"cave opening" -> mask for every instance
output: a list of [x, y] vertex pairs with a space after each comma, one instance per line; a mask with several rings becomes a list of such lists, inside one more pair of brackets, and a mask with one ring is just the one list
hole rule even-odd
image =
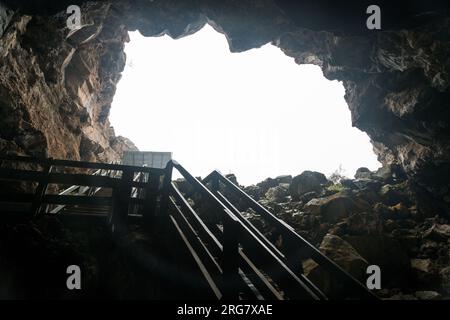
[[130, 39], [125, 48], [127, 61], [112, 104], [110, 119], [116, 133], [132, 140], [140, 150], [153, 151], [172, 151], [175, 158], [199, 176], [204, 176], [215, 169], [236, 175], [241, 184], [247, 185], [256, 183], [266, 178], [284, 174], [295, 175], [305, 170], [319, 171], [329, 175], [337, 171], [350, 178], [359, 166], [374, 170], [380, 167], [367, 134], [352, 126], [350, 112], [344, 97], [344, 88], [341, 82], [327, 80], [318, 66], [295, 64], [275, 46], [267, 44], [260, 48], [238, 53], [231, 53], [223, 35], [207, 25], [196, 33], [181, 39], [174, 40], [167, 36], [159, 37], [144, 37], [137, 31], [129, 33]]
[[[125, 185], [99, 176], [100, 185], [107, 180], [120, 191], [105, 199], [114, 204], [99, 211], [73, 207], [73, 202], [91, 202], [92, 198], [80, 199], [81, 189], [88, 195], [95, 189], [73, 188], [88, 178], [70, 173], [71, 196], [42, 193], [50, 177], [67, 183], [67, 175], [51, 171], [46, 158], [88, 161], [104, 164], [119, 161], [124, 151], [134, 150], [133, 140], [141, 150], [174, 151], [174, 158], [199, 177], [216, 168], [225, 173], [235, 173], [240, 184], [250, 184], [270, 176], [313, 170], [328, 174], [341, 166], [350, 177], [358, 166], [378, 167], [367, 134], [383, 167], [375, 173], [360, 169], [354, 179], [343, 180], [338, 184], [317, 173], [268, 180], [241, 189], [272, 214], [277, 222], [295, 232], [361, 282], [367, 284], [367, 264], [380, 267], [383, 288], [374, 292], [382, 299], [433, 300], [450, 298], [450, 217], [449, 78], [449, 16], [439, 1], [377, 2], [382, 11], [382, 30], [367, 30], [367, 1], [295, 3], [279, 0], [224, 1], [70, 1], [70, 5], [79, 4], [80, 24], [73, 30], [67, 25], [69, 1], [0, 1], [0, 153], [44, 158], [48, 173], [31, 173], [28, 165], [2, 167], [0, 176], [10, 188], [10, 178], [38, 177], [35, 194], [4, 192], [3, 203], [18, 199], [34, 203], [21, 219], [1, 219], [0, 232], [0, 298], [172, 298], [172, 291], [184, 298], [196, 298], [192, 285], [181, 286], [174, 274], [186, 264], [175, 249], [188, 249], [173, 242], [174, 236], [158, 227], [140, 234], [140, 225], [131, 224], [124, 237], [111, 232], [122, 229], [110, 224], [115, 201], [124, 202]], [[291, 267], [322, 288], [332, 288], [334, 279], [321, 273], [321, 266], [289, 252], [297, 264]], [[236, 202], [236, 216], [244, 215], [277, 249], [287, 243], [261, 220], [261, 213]], [[187, 181], [174, 181], [189, 205], [212, 220], [217, 215], [182, 183]], [[80, 292], [67, 292], [66, 267], [74, 263], [81, 266], [84, 283]], [[61, 216], [54, 216], [44, 201], [72, 202]], [[153, 236], [166, 236], [168, 249], [157, 246]], [[119, 83], [125, 63], [123, 49], [130, 34], [131, 40], [127, 47], [128, 64]], [[120, 216], [137, 219], [122, 202]], [[360, 148], [357, 140], [342, 133], [359, 134], [366, 146]], [[240, 233], [228, 233], [235, 249]], [[115, 95], [111, 120], [117, 131], [111, 129], [109, 118], [110, 106]], [[210, 29], [213, 37], [194, 42]], [[367, 151], [374, 164], [366, 163], [361, 155]], [[170, 252], [169, 262], [154, 257]], [[173, 46], [163, 52], [163, 40]], [[220, 240], [224, 230], [214, 225]], [[151, 38], [165, 34], [179, 40], [174, 41], [165, 37]], [[214, 55], [216, 39], [221, 55]], [[133, 57], [133, 46], [143, 58]], [[232, 59], [244, 61], [235, 68]], [[261, 255], [251, 247], [255, 260]], [[102, 219], [102, 225], [88, 221]], [[84, 223], [87, 213], [95, 214]]]

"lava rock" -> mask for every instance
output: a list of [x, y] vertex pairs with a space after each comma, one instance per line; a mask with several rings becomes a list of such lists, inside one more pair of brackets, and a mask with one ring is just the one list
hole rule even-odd
[[280, 184], [290, 184], [292, 181], [292, 176], [290, 175], [282, 175], [275, 178], [275, 180]]
[[410, 271], [410, 258], [398, 240], [383, 234], [365, 234], [367, 235], [347, 236], [343, 236], [343, 239], [353, 246], [358, 253], [371, 264], [378, 265], [382, 271], [383, 279], [384, 286], [402, 286], [408, 283], [408, 275]]
[[289, 191], [291, 196], [293, 200], [299, 200], [300, 196], [306, 193], [311, 192], [315, 192], [319, 193], [323, 190], [324, 186], [328, 184], [329, 182], [324, 174], [318, 172], [308, 171], [304, 171], [303, 173], [293, 178], [290, 187]]
[[447, 241], [450, 237], [450, 225], [448, 225], [434, 224], [430, 229], [426, 230], [422, 237], [425, 239], [433, 239], [437, 241]]
[[354, 176], [356, 180], [357, 179], [372, 179], [373, 175], [373, 174], [369, 169], [365, 167], [360, 167], [362, 168], [358, 168]]
[[438, 292], [432, 291], [417, 291], [416, 290], [415, 295], [419, 300], [440, 300], [442, 296]]
[[231, 182], [237, 186], [239, 186], [236, 175], [234, 174], [226, 174], [225, 177], [228, 178]]
[[388, 165], [384, 165], [375, 172], [375, 177], [379, 178], [384, 182], [388, 184], [397, 183], [404, 181], [406, 178], [406, 176], [404, 172], [401, 168], [401, 167], [395, 164], [386, 164]]
[[450, 267], [447, 267], [440, 270], [439, 274], [441, 278], [441, 286], [442, 290], [445, 294], [450, 295]]
[[[342, 268], [361, 281], [366, 278], [366, 271], [368, 263], [350, 244], [341, 238], [335, 235], [327, 234], [324, 238], [319, 249]], [[303, 264], [304, 274], [326, 294], [332, 296], [338, 292], [342, 284], [337, 281], [326, 272], [312, 260], [308, 260]]]
[[313, 199], [307, 203], [304, 207], [304, 211], [313, 214], [321, 216], [323, 221], [326, 222], [335, 223], [347, 217], [353, 213], [365, 211], [369, 209], [369, 205], [362, 206], [349, 196], [346, 194], [341, 192], [324, 198], [317, 198]]
[[401, 202], [406, 203], [404, 204], [409, 204], [409, 198], [407, 194], [406, 193], [405, 187], [406, 187], [404, 184], [392, 185], [387, 184], [387, 185], [382, 186], [380, 191], [380, 195], [382, 198], [384, 203], [388, 205], [393, 206]]
[[277, 187], [273, 187], [268, 190], [265, 195], [266, 199], [270, 201], [271, 202], [285, 202], [286, 197], [289, 195], [288, 190], [288, 189], [282, 186], [275, 186]]

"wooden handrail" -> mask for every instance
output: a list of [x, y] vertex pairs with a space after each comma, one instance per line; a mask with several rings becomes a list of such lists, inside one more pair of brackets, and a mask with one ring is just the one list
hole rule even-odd
[[[239, 251], [237, 248], [240, 243], [246, 246], [251, 244], [253, 248], [258, 248], [258, 255], [262, 254], [269, 258], [275, 266], [279, 267], [279, 271], [268, 270], [273, 278], [279, 281], [286, 293], [293, 298], [310, 299], [321, 299], [322, 297], [315, 294], [303, 280], [296, 276], [292, 270], [285, 264], [248, 228], [241, 222], [229, 208], [225, 205], [204, 185], [178, 163], [174, 161], [170, 161], [167, 165], [166, 170], [174, 168], [183, 176], [200, 195], [221, 213], [223, 228], [222, 247], [223, 245], [222, 258], [221, 263], [227, 277], [238, 277], [239, 259], [236, 255]], [[232, 286], [230, 286], [226, 296], [232, 298], [236, 298], [237, 292], [232, 292]], [[168, 187], [168, 195], [170, 195], [170, 187]], [[172, 183], [171, 188], [175, 188]], [[252, 253], [253, 257], [257, 257]]]
[[112, 164], [92, 162], [81, 161], [71, 160], [49, 159], [45, 158], [38, 158], [25, 156], [5, 155], [0, 155], [0, 161], [9, 161], [22, 162], [33, 163], [43, 165], [47, 163], [53, 166], [59, 166], [76, 168], [95, 169], [115, 170], [120, 171], [125, 171], [125, 170], [137, 172], [158, 172], [161, 176], [164, 172], [164, 169], [156, 168], [145, 167], [125, 165], [119, 164]]
[[[40, 214], [45, 203], [45, 214], [56, 214], [64, 208], [65, 204], [78, 205], [113, 204], [114, 210], [114, 222], [121, 224], [126, 224], [128, 212], [130, 205], [143, 205], [144, 210], [154, 210], [156, 201], [159, 178], [166, 172], [162, 169], [147, 167], [129, 166], [125, 165], [48, 159], [19, 156], [0, 155], [0, 161], [33, 163], [42, 166], [45, 170], [28, 170], [4, 168], [0, 168], [0, 180], [40, 182], [32, 199], [31, 215], [33, 218]], [[98, 169], [93, 174], [75, 173], [51, 172], [52, 167], [68, 167], [92, 169]], [[45, 195], [48, 184], [63, 185], [70, 185], [70, 187], [59, 194]], [[111, 188], [113, 192], [113, 197], [96, 197], [95, 195], [100, 188]], [[133, 198], [132, 191], [138, 188], [146, 190], [146, 199]], [[151, 184], [143, 180], [144, 174], [153, 177]], [[2, 202], [11, 202], [6, 199], [1, 198]], [[11, 197], [11, 200], [17, 200], [17, 197]], [[24, 200], [30, 200], [30, 197], [24, 197]], [[47, 211], [49, 205], [52, 207]]]
[[[219, 172], [215, 170], [203, 180], [205, 183], [214, 181], [214, 179], [218, 179], [222, 183], [239, 198], [247, 203], [255, 212], [263, 217], [276, 228], [283, 237], [284, 241], [290, 242], [290, 248], [299, 248], [298, 254], [303, 257], [309, 257], [344, 284], [347, 287], [348, 291], [356, 294], [355, 298], [374, 299], [378, 299], [374, 294], [365, 287], [357, 280], [302, 237], [290, 226], [285, 222], [278, 218], [252, 198]], [[295, 252], [289, 254], [295, 256]]]

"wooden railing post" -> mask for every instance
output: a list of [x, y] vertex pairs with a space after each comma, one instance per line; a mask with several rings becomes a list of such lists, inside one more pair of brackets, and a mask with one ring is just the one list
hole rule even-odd
[[159, 219], [165, 215], [167, 215], [168, 210], [169, 206], [170, 188], [172, 181], [172, 176], [173, 166], [172, 162], [169, 162], [166, 167], [165, 170], [162, 189], [161, 200], [159, 211]]
[[43, 171], [42, 170], [43, 175], [42, 177], [39, 181], [39, 183], [36, 189], [33, 201], [31, 206], [31, 210], [30, 214], [32, 219], [35, 218], [40, 215], [42, 206], [42, 201], [48, 187], [49, 175], [51, 171], [52, 166], [51, 164], [52, 158], [48, 158], [45, 162], [44, 164]]
[[238, 284], [239, 270], [239, 236], [238, 219], [225, 213], [223, 221], [223, 249], [221, 262], [223, 275], [223, 299], [232, 300], [237, 300], [239, 297], [239, 288]]
[[160, 180], [160, 174], [149, 173], [148, 181], [147, 181], [145, 190], [145, 194], [143, 210], [142, 215], [143, 213], [143, 227], [148, 229], [154, 224], [155, 220], [157, 200], [157, 193], [159, 188]]
[[113, 232], [117, 232], [122, 233], [126, 231], [127, 223], [127, 217], [129, 209], [130, 200], [132, 189], [132, 183], [134, 175], [134, 171], [125, 169], [123, 170], [121, 179], [118, 186], [113, 190], [113, 210], [111, 223], [112, 223]]

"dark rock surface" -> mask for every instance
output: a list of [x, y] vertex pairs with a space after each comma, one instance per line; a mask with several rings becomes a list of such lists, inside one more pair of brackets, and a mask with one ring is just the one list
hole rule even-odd
[[323, 185], [328, 182], [327, 178], [322, 173], [310, 171], [305, 171], [297, 176], [293, 178], [289, 188], [290, 194], [292, 198], [297, 200], [303, 195], [310, 192], [317, 192], [322, 189]]
[[[439, 214], [432, 205], [433, 201], [420, 195], [423, 189], [415, 189], [411, 183], [396, 176], [394, 171], [386, 167], [375, 172], [364, 170], [357, 170], [364, 173], [364, 178], [346, 179], [337, 184], [323, 183], [321, 188], [311, 193], [312, 199], [306, 198], [295, 199], [291, 197], [283, 198], [281, 202], [269, 192], [265, 197], [260, 197], [259, 202], [296, 229], [296, 231], [357, 278], [365, 283], [367, 265], [376, 265], [380, 267], [382, 275], [382, 289], [376, 292], [381, 298], [434, 300], [449, 298], [450, 228], [448, 217]], [[303, 264], [304, 271], [315, 283], [331, 296], [338, 291], [339, 285], [311, 260], [305, 260]], [[251, 210], [244, 209], [249, 220], [276, 243], [278, 235], [268, 228], [265, 221]], [[258, 194], [263, 184], [243, 188]], [[276, 190], [286, 185], [280, 184], [268, 190]]]

